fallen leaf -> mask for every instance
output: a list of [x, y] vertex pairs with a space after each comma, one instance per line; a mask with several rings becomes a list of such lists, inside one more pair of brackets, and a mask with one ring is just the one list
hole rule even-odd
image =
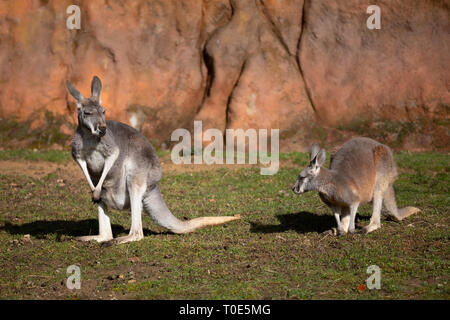
[[21, 240], [22, 243], [29, 242], [31, 242], [30, 234], [26, 234], [26, 236], [25, 234]]
[[359, 292], [364, 292], [367, 288], [365, 284], [358, 284], [357, 287], [356, 287]]
[[128, 260], [133, 263], [139, 262], [140, 260], [140, 258], [138, 257], [130, 257]]

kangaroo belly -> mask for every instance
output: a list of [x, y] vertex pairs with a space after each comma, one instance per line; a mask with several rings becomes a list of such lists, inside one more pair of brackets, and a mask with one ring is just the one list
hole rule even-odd
[[115, 174], [107, 175], [115, 178], [109, 178], [105, 179], [102, 189], [101, 198], [102, 202], [109, 208], [117, 210], [125, 210], [130, 208], [130, 201], [128, 192], [126, 186], [126, 179], [124, 175], [119, 172], [113, 173]]

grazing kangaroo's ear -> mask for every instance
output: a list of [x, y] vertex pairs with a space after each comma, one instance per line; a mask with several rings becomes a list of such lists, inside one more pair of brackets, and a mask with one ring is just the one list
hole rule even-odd
[[309, 150], [310, 161], [313, 161], [316, 157], [320, 150], [320, 145], [319, 147], [318, 143], [314, 142], [311, 146]]
[[77, 105], [79, 105], [87, 99], [72, 85], [70, 81], [67, 80], [66, 83], [67, 88], [70, 93], [75, 99], [77, 101]]
[[101, 100], [100, 95], [102, 87], [101, 80], [96, 76], [94, 76], [91, 83], [91, 100], [93, 100], [99, 103], [101, 103]]
[[325, 163], [326, 159], [326, 153], [325, 149], [321, 149], [314, 160], [315, 164], [319, 166], [321, 166]]

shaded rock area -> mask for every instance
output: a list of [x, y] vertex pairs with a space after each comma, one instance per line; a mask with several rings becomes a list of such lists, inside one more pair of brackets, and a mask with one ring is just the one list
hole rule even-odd
[[[428, 123], [423, 127], [405, 131], [412, 136], [409, 140], [402, 135], [385, 134], [397, 147], [413, 150], [449, 148], [450, 20], [449, 0], [382, 0], [375, 2], [381, 9], [381, 30], [369, 30], [366, 26], [368, 1], [358, 0], [341, 1], [337, 0], [127, 0], [21, 0], [0, 2], [0, 132], [2, 144], [49, 146], [68, 143], [76, 122], [76, 106], [64, 87], [67, 78], [87, 96], [93, 75], [98, 75], [103, 81], [102, 101], [107, 111], [107, 117], [130, 124], [139, 129], [157, 146], [169, 143], [171, 132], [177, 128], [192, 128], [194, 120], [203, 120], [203, 128], [234, 129], [266, 129], [279, 128], [282, 149], [304, 150], [311, 140], [338, 141], [349, 132], [367, 135], [378, 130], [346, 130], [357, 121], [365, 123], [394, 122], [402, 128], [412, 124]], [[81, 8], [81, 30], [66, 29], [67, 7], [73, 3]]]

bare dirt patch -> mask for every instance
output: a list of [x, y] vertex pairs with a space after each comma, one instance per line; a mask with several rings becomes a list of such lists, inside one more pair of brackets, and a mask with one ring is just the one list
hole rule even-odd
[[59, 164], [50, 162], [38, 161], [40, 162], [30, 161], [5, 160], [0, 162], [0, 173], [6, 175], [23, 175], [28, 176], [34, 178], [41, 178], [51, 173], [58, 171], [64, 172], [64, 174], [77, 179], [83, 178], [81, 169], [74, 163], [71, 162], [63, 164]]
[[[72, 161], [62, 164], [45, 161], [7, 160], [2, 160], [0, 163], [0, 174], [9, 175], [23, 175], [38, 179], [46, 176], [52, 173], [59, 173], [63, 178], [84, 179], [83, 173], [77, 164]], [[262, 168], [262, 164], [225, 164], [221, 165], [217, 164], [173, 164], [169, 155], [160, 158], [161, 162], [163, 173], [184, 173], [208, 171], [223, 168], [227, 170], [238, 170], [242, 168]], [[291, 167], [296, 165], [290, 160], [280, 160], [279, 166]]]

